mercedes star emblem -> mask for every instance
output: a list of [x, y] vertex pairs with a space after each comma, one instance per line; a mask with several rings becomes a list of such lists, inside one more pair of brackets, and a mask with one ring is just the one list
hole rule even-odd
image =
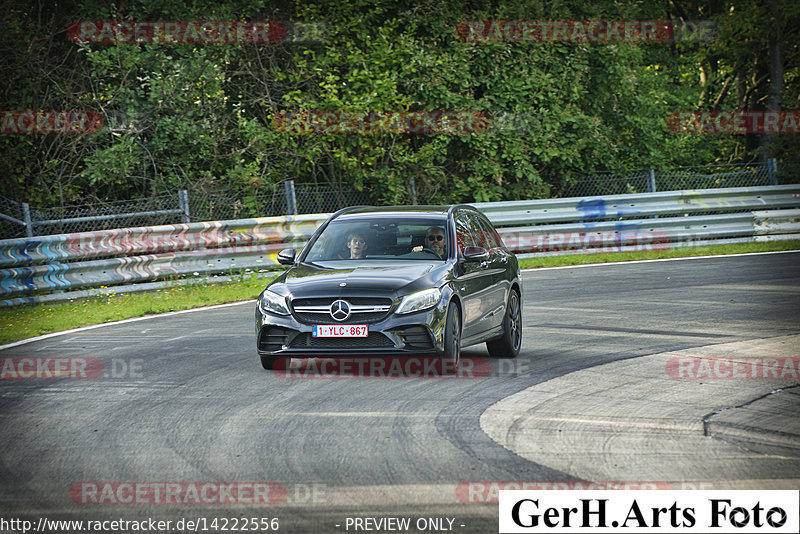
[[347, 319], [350, 315], [350, 307], [349, 303], [343, 300], [336, 300], [331, 304], [330, 309], [330, 314], [333, 319], [337, 321], [343, 321]]

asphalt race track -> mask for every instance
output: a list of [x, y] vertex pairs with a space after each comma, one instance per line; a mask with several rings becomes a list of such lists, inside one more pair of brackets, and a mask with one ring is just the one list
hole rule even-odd
[[[290, 375], [262, 370], [255, 351], [252, 302], [155, 317], [55, 336], [2, 349], [3, 378], [0, 382], [0, 509], [4, 518], [110, 520], [149, 519], [198, 521], [279, 518], [279, 532], [357, 532], [354, 518], [410, 518], [411, 532], [497, 532], [496, 489], [510, 482], [531, 482], [543, 487], [560, 481], [573, 488], [594, 480], [598, 485], [647, 483], [662, 488], [797, 488], [800, 477], [800, 377], [782, 367], [783, 376], [728, 373], [725, 377], [680, 378], [670, 375], [669, 358], [732, 354], [764, 358], [781, 356], [797, 362], [800, 333], [800, 252], [527, 271], [524, 275], [524, 346], [517, 360], [490, 360], [483, 345], [466, 349], [461, 357], [487, 372], [458, 377], [360, 378]], [[28, 378], [13, 374], [25, 360], [62, 359], [61, 373], [82, 372], [87, 378]]]

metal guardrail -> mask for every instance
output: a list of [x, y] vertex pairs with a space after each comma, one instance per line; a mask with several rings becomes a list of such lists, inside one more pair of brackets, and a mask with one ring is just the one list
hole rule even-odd
[[36, 297], [23, 296], [51, 290], [64, 291], [102, 285], [106, 286], [195, 275], [246, 270], [259, 270], [276, 264], [277, 252], [297, 242], [297, 246], [304, 244], [318, 226], [327, 218], [328, 214], [318, 214], [144, 227], [58, 235], [0, 241], [0, 297], [16, 297], [0, 302], [4, 306], [36, 301]]
[[[597, 197], [472, 204], [484, 212], [497, 227], [507, 246], [521, 257], [553, 254], [635, 250], [704, 244], [800, 238], [800, 185], [681, 191]], [[106, 230], [0, 241], [0, 292], [0, 307], [38, 300], [41, 293], [166, 279], [184, 276], [246, 270], [262, 270], [277, 264], [276, 255], [281, 248], [303, 246], [316, 228], [327, 219], [329, 213]]]
[[687, 217], [679, 217], [625, 221], [605, 221], [588, 226], [584, 223], [513, 228], [500, 228], [499, 232], [507, 246], [515, 251], [520, 258], [573, 253], [641, 251], [667, 248], [775, 240], [800, 239], [800, 210], [792, 209]]
[[650, 249], [788, 239], [800, 239], [800, 221], [796, 208], [800, 208], [800, 185], [677, 191], [584, 198], [540, 200], [499, 203], [480, 203], [472, 204], [484, 212], [497, 227], [506, 245], [522, 258], [554, 254], [646, 250]]
[[718, 211], [789, 208], [797, 207], [800, 185], [784, 185], [708, 190], [693, 190], [613, 195], [599, 197], [571, 198], [509, 202], [477, 203], [471, 204], [482, 210], [496, 226], [539, 224], [596, 219], [646, 217]]

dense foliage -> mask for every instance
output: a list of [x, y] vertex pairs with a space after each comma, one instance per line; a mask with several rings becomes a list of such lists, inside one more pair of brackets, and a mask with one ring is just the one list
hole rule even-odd
[[[584, 174], [595, 171], [753, 161], [769, 157], [789, 162], [800, 148], [797, 135], [707, 135], [674, 133], [665, 120], [674, 111], [796, 109], [800, 92], [797, 33], [800, 5], [792, 0], [543, 1], [539, 0], [319, 0], [311, 2], [132, 0], [93, 0], [32, 2], [27, 6], [6, 0], [0, 44], [3, 81], [1, 110], [85, 110], [101, 113], [105, 126], [95, 134], [0, 134], [0, 195], [38, 205], [143, 197], [186, 189], [196, 192], [226, 190], [245, 198], [286, 180], [371, 189], [379, 202], [455, 202], [538, 198], [556, 194]], [[508, 42], [464, 42], [455, 30], [464, 20], [667, 20], [713, 24], [714, 32], [703, 34], [684, 26], [679, 40], [652, 43]], [[188, 21], [299, 21], [279, 43], [116, 43], [76, 43], [68, 38], [69, 25], [78, 21]], [[273, 121], [281, 113], [306, 110], [356, 111], [482, 111], [507, 125], [481, 133], [285, 133]]]

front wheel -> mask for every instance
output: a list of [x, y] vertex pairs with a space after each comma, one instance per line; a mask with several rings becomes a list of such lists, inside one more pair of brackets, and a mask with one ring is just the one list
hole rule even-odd
[[452, 369], [453, 373], [457, 375], [460, 358], [461, 341], [461, 329], [460, 312], [457, 305], [451, 303], [448, 307], [447, 311], [444, 335], [444, 348], [443, 363], [445, 367]]
[[263, 369], [272, 370], [278, 360], [278, 358], [267, 356], [261, 356], [260, 358]]
[[514, 289], [510, 292], [503, 323], [503, 335], [498, 339], [487, 342], [487, 348], [490, 355], [494, 358], [515, 358], [519, 353], [521, 347], [522, 331], [522, 318], [519, 294]]

